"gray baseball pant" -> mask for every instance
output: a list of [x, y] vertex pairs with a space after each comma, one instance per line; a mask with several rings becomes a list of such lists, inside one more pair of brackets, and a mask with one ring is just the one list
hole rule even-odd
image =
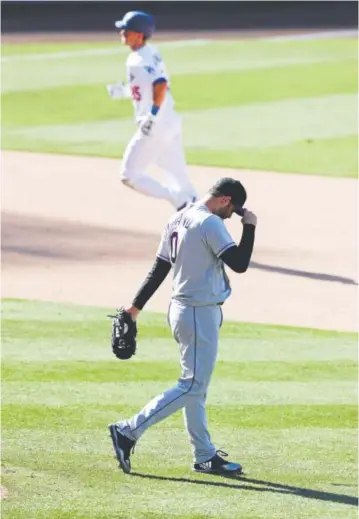
[[219, 329], [222, 322], [222, 312], [220, 306], [216, 305], [194, 307], [186, 305], [177, 301], [171, 301], [168, 318], [173, 335], [179, 346], [182, 373], [178, 380], [177, 385], [152, 399], [140, 412], [131, 418], [118, 423], [120, 431], [129, 438], [136, 441], [140, 438], [147, 428], [164, 419], [182, 408], [184, 416], [185, 423], [192, 446], [195, 463], [200, 463], [208, 460], [216, 454], [216, 448], [212, 443], [208, 432], [205, 405], [207, 390], [215, 364], [218, 350]]

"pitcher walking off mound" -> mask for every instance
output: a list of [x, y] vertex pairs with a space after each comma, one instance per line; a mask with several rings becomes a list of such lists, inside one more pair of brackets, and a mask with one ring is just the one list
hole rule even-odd
[[[146, 195], [166, 199], [172, 203], [176, 209], [180, 210], [188, 203], [197, 200], [197, 193], [188, 177], [185, 157], [182, 144], [181, 131], [181, 118], [174, 108], [174, 102], [170, 89], [170, 81], [162, 58], [157, 49], [146, 43], [155, 30], [154, 19], [149, 15], [140, 11], [131, 11], [126, 14], [122, 20], [115, 22], [115, 26], [120, 30], [122, 42], [132, 50], [127, 59], [127, 85], [121, 82], [107, 86], [108, 93], [113, 98], [132, 97], [135, 113], [135, 118], [138, 129], [126, 148], [123, 158], [121, 177], [124, 184]], [[155, 164], [166, 172], [166, 182], [162, 184], [148, 174], [146, 170], [151, 164]]]
[[[207, 391], [217, 356], [219, 332], [222, 322], [221, 306], [231, 293], [230, 283], [224, 269], [224, 264], [239, 274], [247, 270], [253, 249], [257, 219], [255, 214], [243, 207], [247, 197], [245, 189], [239, 181], [229, 178], [223, 178], [214, 185], [203, 199], [188, 206], [174, 215], [166, 225], [153, 267], [127, 311], [134, 321], [146, 303], [162, 283], [172, 268], [173, 272], [173, 291], [168, 316], [171, 329], [179, 348], [182, 372], [177, 385], [151, 400], [137, 415], [109, 426], [116, 456], [124, 473], [130, 472], [130, 454], [136, 442], [149, 427], [183, 408], [184, 419], [193, 450], [194, 464], [192, 469], [198, 472], [236, 474], [243, 470], [240, 464], [227, 461], [220, 456], [227, 454], [216, 449], [208, 433], [205, 406]], [[223, 221], [234, 213], [242, 216], [243, 231], [241, 241], [237, 247]]]

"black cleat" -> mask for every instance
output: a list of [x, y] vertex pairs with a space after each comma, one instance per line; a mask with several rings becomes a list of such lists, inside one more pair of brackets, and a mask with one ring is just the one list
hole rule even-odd
[[238, 475], [242, 473], [242, 467], [240, 464], [227, 461], [218, 455], [218, 452], [224, 456], [228, 456], [228, 454], [220, 450], [218, 450], [214, 457], [209, 460], [205, 462], [199, 463], [194, 463], [193, 470], [197, 472], [204, 473], [230, 475]]
[[120, 468], [126, 473], [130, 473], [131, 469], [130, 459], [131, 449], [133, 454], [135, 444], [136, 442], [131, 440], [121, 433], [118, 429], [116, 424], [110, 424], [108, 427], [109, 429], [115, 452]]

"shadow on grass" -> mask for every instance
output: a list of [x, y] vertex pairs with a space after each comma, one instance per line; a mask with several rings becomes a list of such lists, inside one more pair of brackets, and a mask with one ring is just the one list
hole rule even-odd
[[[227, 488], [238, 490], [245, 490], [259, 492], [270, 492], [298, 496], [310, 499], [315, 499], [323, 501], [328, 501], [353, 506], [358, 506], [358, 498], [346, 495], [327, 492], [292, 486], [279, 483], [273, 483], [268, 481], [250, 478], [243, 476], [225, 478], [239, 483], [228, 483], [220, 481], [210, 481], [195, 479], [175, 477], [170, 477], [132, 472], [129, 476], [164, 481], [169, 481], [199, 485], [211, 486]], [[217, 476], [222, 478], [224, 476]]]

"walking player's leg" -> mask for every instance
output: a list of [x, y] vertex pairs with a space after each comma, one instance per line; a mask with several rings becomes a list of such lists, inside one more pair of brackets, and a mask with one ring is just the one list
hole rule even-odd
[[195, 463], [202, 463], [212, 458], [216, 453], [216, 449], [212, 442], [208, 429], [205, 405], [205, 397], [189, 401], [183, 409], [184, 421], [192, 447], [193, 458]]
[[152, 136], [143, 136], [140, 131], [137, 131], [129, 143], [124, 154], [122, 164], [121, 179], [124, 184], [147, 196], [151, 196], [155, 198], [162, 198], [167, 200], [173, 204], [177, 209], [181, 203], [178, 199], [178, 194], [168, 186], [162, 184], [144, 172], [155, 161], [157, 156], [160, 151], [160, 143], [156, 135]]
[[217, 353], [218, 333], [221, 317], [219, 307], [188, 307], [172, 301], [169, 318], [173, 334], [180, 347], [182, 374], [176, 386], [155, 398], [136, 415], [131, 418], [109, 426], [117, 458], [122, 469], [126, 472], [131, 471], [130, 455], [135, 443], [141, 436], [147, 428], [164, 419], [181, 408], [185, 407], [185, 419], [188, 431], [193, 448], [195, 461], [193, 468], [196, 472], [238, 474], [242, 469], [240, 464], [229, 462], [220, 457], [211, 441], [208, 431], [205, 409], [205, 401], [208, 386], [215, 363]]
[[191, 392], [193, 389], [192, 381], [179, 381], [177, 385], [152, 399], [140, 412], [129, 419], [119, 422], [118, 427], [122, 434], [123, 434], [133, 441], [137, 441], [149, 427], [161, 421], [176, 412], [184, 406], [188, 398], [191, 398]]
[[[203, 400], [206, 392], [209, 379], [214, 365], [217, 352], [216, 348], [208, 348], [207, 342], [202, 345], [203, 333], [196, 331], [203, 329], [196, 316], [197, 308], [172, 303], [169, 315], [172, 330], [176, 340], [179, 344], [180, 349], [182, 373], [177, 385], [153, 399], [136, 415], [127, 420], [119, 422], [118, 427], [122, 434], [134, 441], [138, 440], [148, 427], [164, 419], [185, 406], [192, 401]], [[195, 436], [195, 428], [201, 433], [205, 428], [201, 422], [198, 426], [193, 416], [189, 419]], [[216, 449], [209, 442], [206, 455]]]
[[196, 308], [196, 329], [198, 342], [201, 346], [198, 350], [199, 360], [197, 368], [197, 375], [203, 382], [203, 390], [198, 398], [188, 400], [183, 410], [185, 423], [192, 446], [194, 461], [196, 463], [201, 463], [206, 461], [213, 457], [216, 453], [216, 449], [211, 441], [210, 435], [208, 431], [205, 403], [206, 399], [208, 386], [214, 369], [217, 355], [219, 330], [221, 324], [222, 316], [221, 311], [219, 306], [205, 306]]

